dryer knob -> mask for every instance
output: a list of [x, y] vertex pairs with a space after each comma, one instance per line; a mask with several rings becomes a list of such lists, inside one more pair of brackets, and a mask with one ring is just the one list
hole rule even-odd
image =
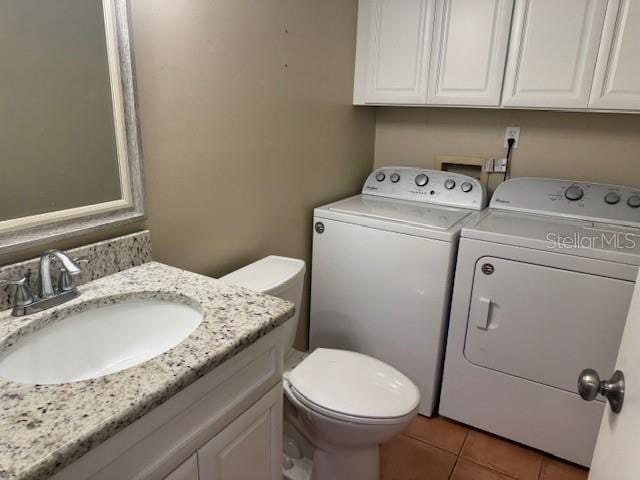
[[378, 182], [381, 182], [385, 180], [386, 176], [384, 172], [381, 171], [377, 173], [375, 177]]
[[463, 182], [461, 185], [461, 190], [466, 193], [470, 192], [473, 188], [473, 185], [469, 182]]
[[610, 192], [606, 194], [604, 199], [607, 204], [612, 205], [619, 203], [620, 199], [620, 195], [616, 192]]
[[396, 173], [393, 173], [390, 177], [391, 182], [393, 183], [397, 183], [400, 179], [400, 175]]
[[565, 191], [565, 198], [566, 198], [571, 201], [575, 201], [579, 200], [584, 196], [584, 192], [582, 188], [580, 186], [576, 185], [570, 185]]
[[415, 177], [415, 182], [417, 186], [422, 187], [423, 187], [428, 184], [429, 180], [429, 177], [425, 174], [420, 174]]
[[455, 186], [456, 185], [455, 181], [451, 179], [447, 179], [444, 183], [444, 187], [448, 190], [452, 190]]
[[636, 208], [640, 207], [640, 195], [633, 195], [629, 197], [627, 203], [630, 207], [635, 208]]

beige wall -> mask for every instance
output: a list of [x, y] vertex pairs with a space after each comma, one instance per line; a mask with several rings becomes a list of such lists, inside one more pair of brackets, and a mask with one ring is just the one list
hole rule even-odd
[[[148, 226], [151, 230], [155, 257], [160, 261], [216, 277], [271, 253], [310, 260], [312, 207], [358, 191], [373, 163], [375, 111], [351, 106], [355, 48], [356, 0], [267, 0], [163, 2], [155, 0], [134, 0], [132, 7], [148, 206]], [[306, 300], [303, 315], [305, 325], [299, 331], [299, 347], [306, 345]]]
[[406, 165], [430, 168], [435, 155], [455, 155], [489, 157], [503, 156], [504, 128], [511, 124], [521, 127], [520, 147], [513, 153], [512, 176], [540, 176], [602, 182], [640, 187], [640, 115], [501, 110], [437, 108], [397, 108], [379, 107], [377, 111], [375, 165]]

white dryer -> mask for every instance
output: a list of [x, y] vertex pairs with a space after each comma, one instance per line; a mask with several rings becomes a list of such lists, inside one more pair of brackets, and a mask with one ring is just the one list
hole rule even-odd
[[310, 348], [327, 347], [357, 351], [377, 358], [395, 367], [413, 380], [421, 391], [420, 414], [432, 415], [439, 391], [443, 347], [449, 310], [452, 279], [460, 229], [467, 222], [471, 221], [486, 204], [486, 195], [480, 183], [474, 178], [452, 173], [403, 167], [384, 167], [373, 172], [366, 181], [361, 194], [315, 209], [311, 290]]
[[604, 406], [603, 402], [583, 402], [577, 393], [577, 380], [582, 369], [593, 368], [605, 375], [612, 374], [640, 259], [640, 190], [616, 186], [534, 178], [517, 178], [501, 184], [493, 195], [490, 206], [476, 222], [462, 230], [452, 302], [440, 410], [443, 415], [531, 446], [582, 465], [590, 464]]

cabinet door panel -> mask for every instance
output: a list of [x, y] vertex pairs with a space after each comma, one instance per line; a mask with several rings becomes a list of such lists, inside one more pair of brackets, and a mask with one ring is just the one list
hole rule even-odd
[[198, 480], [197, 457], [195, 454], [191, 457], [164, 479], [166, 480]]
[[375, 0], [366, 2], [370, 8], [369, 17], [368, 43], [369, 53], [366, 96], [366, 103], [387, 103], [426, 104], [428, 72], [435, 5], [435, 0]]
[[640, 110], [640, 2], [633, 0], [611, 0], [607, 9], [601, 44], [596, 65], [596, 71], [590, 101], [590, 108]]
[[437, 0], [436, 20], [429, 78], [429, 89], [428, 104], [498, 106], [500, 103], [513, 6], [513, 0]]
[[504, 89], [503, 105], [515, 107], [568, 108], [587, 108], [604, 19], [607, 0], [516, 0]]
[[280, 480], [282, 476], [282, 389], [280, 385], [271, 391], [206, 444], [198, 452], [199, 480]]

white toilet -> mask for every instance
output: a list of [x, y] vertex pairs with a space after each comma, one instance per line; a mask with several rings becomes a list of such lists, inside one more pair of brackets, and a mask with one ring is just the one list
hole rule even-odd
[[287, 418], [314, 447], [311, 480], [377, 480], [379, 476], [379, 444], [386, 442], [405, 429], [416, 415], [420, 397], [418, 389], [410, 379], [392, 367], [372, 357], [349, 351], [320, 348], [308, 355], [295, 351], [293, 345], [297, 329], [306, 264], [301, 260], [275, 256], [269, 256], [222, 277], [222, 281], [289, 300], [297, 306], [295, 316], [285, 324], [285, 371], [283, 382], [285, 397], [290, 403], [285, 410]]

